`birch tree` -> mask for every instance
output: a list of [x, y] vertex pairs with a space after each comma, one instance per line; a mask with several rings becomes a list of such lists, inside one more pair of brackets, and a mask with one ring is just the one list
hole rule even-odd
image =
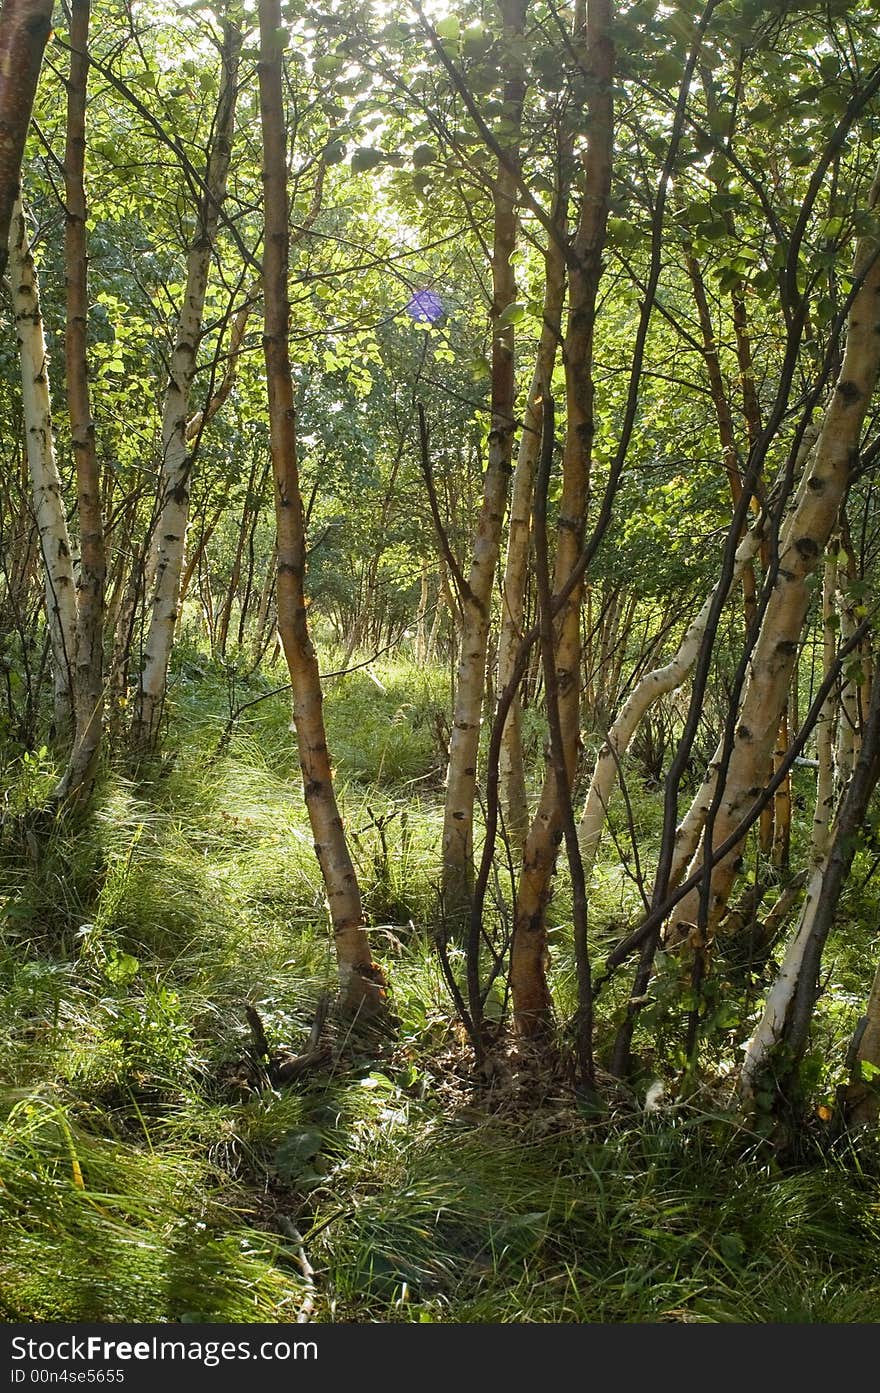
[[76, 590], [66, 512], [56, 458], [51, 408], [48, 353], [45, 338], [36, 270], [28, 238], [24, 209], [19, 199], [13, 207], [9, 248], [9, 268], [16, 331], [21, 365], [22, 399], [27, 456], [35, 518], [43, 560], [46, 614], [52, 655], [55, 727], [60, 740], [66, 741], [72, 733], [72, 689], [76, 634]]
[[[479, 737], [490, 621], [490, 606], [510, 482], [515, 416], [514, 307], [516, 303], [516, 283], [512, 260], [517, 238], [518, 152], [525, 82], [519, 63], [513, 62], [504, 89], [503, 102], [509, 134], [499, 155], [493, 190], [494, 240], [492, 253], [491, 364], [491, 420], [481, 508], [474, 538], [466, 589], [462, 596], [462, 616], [459, 634], [460, 650], [449, 748], [442, 848], [443, 916], [451, 929], [461, 925], [469, 905], [473, 884], [473, 825]], [[528, 0], [498, 0], [507, 38], [515, 39], [523, 33]]]
[[221, 81], [204, 182], [198, 205], [195, 234], [188, 253], [185, 280], [162, 415], [161, 507], [156, 527], [148, 626], [138, 687], [132, 731], [133, 748], [141, 754], [149, 753], [157, 743], [164, 704], [168, 669], [179, 605], [193, 457], [188, 430], [191, 390], [197, 367], [206, 294], [218, 227], [224, 203], [231, 158], [242, 34], [235, 21], [224, 21], [221, 51]]
[[[613, 68], [612, 9], [608, 0], [593, 0], [575, 12], [574, 40], [590, 78], [589, 129], [569, 275], [569, 304], [562, 355], [565, 372], [566, 418], [562, 491], [557, 529], [554, 588], [558, 594], [571, 577], [584, 544], [595, 421], [594, 414], [593, 351], [596, 308], [608, 212], [613, 142]], [[518, 1031], [525, 1036], [541, 1035], [547, 1031], [552, 1009], [545, 973], [546, 940], [545, 909], [562, 832], [562, 809], [557, 771], [548, 766], [538, 807], [527, 836], [518, 886], [510, 971], [510, 980]], [[556, 621], [556, 681], [561, 742], [570, 789], [574, 778], [580, 731], [581, 650], [580, 617], [583, 583], [575, 582]]]
[[20, 171], [45, 45], [51, 29], [53, 0], [4, 0], [0, 16], [0, 279], [6, 271], [9, 249], [10, 230], [16, 201], [20, 193]]
[[359, 888], [336, 801], [322, 712], [322, 694], [317, 659], [309, 632], [305, 591], [305, 531], [297, 459], [296, 415], [288, 338], [290, 306], [288, 283], [290, 237], [286, 138], [282, 78], [282, 18], [280, 0], [259, 0], [260, 51], [259, 74], [265, 225], [262, 273], [264, 308], [264, 349], [277, 530], [277, 588], [278, 628], [293, 690], [293, 710], [305, 800], [328, 901], [338, 965], [341, 1008], [349, 1014], [375, 1014], [384, 1004], [384, 978], [372, 959]]
[[[846, 344], [839, 376], [795, 506], [780, 537], [778, 573], [750, 666], [750, 676], [738, 716], [735, 739], [725, 774], [724, 791], [713, 828], [713, 845], [719, 845], [735, 828], [756, 789], [764, 784], [791, 678], [801, 632], [811, 597], [807, 582], [824, 553], [858, 455], [861, 430], [880, 367], [880, 318], [877, 307], [880, 290], [880, 243], [871, 235], [860, 238], [852, 272], [860, 284], [848, 315]], [[738, 847], [717, 863], [712, 873], [707, 932], [711, 935], [722, 916], [742, 858]], [[696, 890], [679, 903], [670, 926], [671, 941], [683, 939], [699, 919], [699, 894]], [[873, 211], [880, 191], [880, 175], [876, 176], [866, 204]]]
[[70, 32], [71, 57], [67, 91], [67, 132], [65, 156], [66, 236], [65, 240], [66, 310], [65, 359], [68, 412], [76, 471], [79, 542], [79, 569], [76, 594], [76, 620], [73, 663], [73, 697], [74, 735], [70, 757], [57, 791], [59, 798], [72, 799], [88, 792], [99, 756], [103, 719], [103, 620], [106, 565], [100, 477], [88, 379], [87, 346], [88, 302], [85, 167], [90, 0], [72, 0]]

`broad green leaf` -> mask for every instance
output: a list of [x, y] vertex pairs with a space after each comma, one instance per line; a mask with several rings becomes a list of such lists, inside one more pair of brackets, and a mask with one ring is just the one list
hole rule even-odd
[[354, 151], [351, 157], [350, 167], [353, 173], [358, 173], [368, 171], [384, 163], [385, 155], [381, 150], [371, 147], [360, 147]]

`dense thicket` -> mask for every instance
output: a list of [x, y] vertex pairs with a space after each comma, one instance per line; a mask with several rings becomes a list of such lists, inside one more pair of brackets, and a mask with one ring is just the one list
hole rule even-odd
[[[880, 1113], [880, 971], [873, 915], [880, 705], [876, 650], [880, 333], [880, 49], [872, 5], [831, 1], [457, 0], [449, 5], [283, 0], [206, 5], [60, 0], [49, 35], [46, 4], [6, 0], [0, 15], [0, 234], [6, 266], [0, 327], [0, 917], [11, 1002], [24, 974], [91, 972], [127, 1033], [84, 1070], [92, 1089], [151, 1089], [150, 1030], [173, 1062], [178, 1001], [161, 998], [189, 951], [178, 893], [210, 903], [192, 946], [217, 918], [217, 951], [235, 982], [210, 1048], [227, 1087], [246, 1000], [251, 1059], [236, 1087], [292, 1089], [350, 1051], [417, 1049], [436, 1066], [438, 1021], [472, 1090], [521, 1076], [537, 1101], [563, 1081], [597, 1127], [623, 1106], [701, 1099], [785, 1157], [816, 1134], [835, 1146]], [[325, 944], [335, 963], [334, 1009], [309, 1001], [309, 1046], [282, 1058], [262, 1021], [293, 1007], [250, 974], [272, 951], [327, 986]], [[18, 1052], [43, 1018], [39, 1000], [9, 1014], [11, 1083], [38, 1091], [42, 1066], [75, 1091], [76, 1068], [59, 1057], [58, 1007], [43, 1065], [22, 1074]], [[261, 882], [239, 901], [231, 859], [238, 838], [246, 862], [256, 818]], [[198, 800], [239, 778], [238, 790], [209, 831]], [[432, 973], [432, 1004], [412, 1026], [417, 973]], [[85, 1186], [62, 1099], [52, 1115]], [[191, 859], [164, 858], [169, 826]], [[215, 869], [186, 889], [195, 862]]]

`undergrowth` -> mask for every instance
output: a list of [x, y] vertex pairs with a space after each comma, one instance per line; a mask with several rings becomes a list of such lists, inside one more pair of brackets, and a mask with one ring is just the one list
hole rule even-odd
[[[287, 698], [281, 692], [247, 709], [224, 738], [230, 710], [229, 671], [190, 656], [176, 671], [173, 746], [180, 753], [148, 784], [106, 770], [89, 820], [47, 827], [35, 816], [55, 773], [48, 752], [6, 763], [7, 805], [0, 831], [0, 1223], [0, 1312], [6, 1320], [294, 1321], [308, 1296], [316, 1321], [878, 1321], [880, 1317], [880, 1170], [870, 1141], [832, 1144], [819, 1129], [787, 1167], [708, 1090], [646, 1114], [642, 1089], [654, 1069], [647, 1023], [636, 1041], [645, 1073], [635, 1093], [607, 1090], [604, 1114], [586, 1110], [569, 1087], [512, 1063], [490, 1089], [474, 1080], [430, 940], [441, 831], [438, 718], [444, 678], [391, 662], [331, 683], [327, 703], [338, 790], [380, 957], [391, 979], [397, 1034], [375, 1047], [337, 1034], [333, 1056], [287, 1088], [273, 1088], [256, 1067], [244, 1004], [256, 1007], [274, 1050], [303, 1050], [320, 1000], [334, 981], [323, 896], [302, 804]], [[617, 802], [590, 892], [596, 958], [639, 897], [623, 858], [628, 814]], [[833, 940], [825, 1042], [849, 1030], [873, 935]], [[553, 903], [553, 983], [563, 1013], [575, 1003], [565, 890]], [[657, 835], [656, 809], [633, 780], [633, 810], [644, 845]], [[705, 1044], [707, 1061], [733, 1058], [737, 1043], [721, 1016]], [[612, 1025], [625, 989], [615, 983], [600, 1002], [600, 1020]], [[309, 1292], [289, 1226], [300, 1231], [316, 1278]], [[271, 676], [237, 684], [235, 702], [272, 689]]]

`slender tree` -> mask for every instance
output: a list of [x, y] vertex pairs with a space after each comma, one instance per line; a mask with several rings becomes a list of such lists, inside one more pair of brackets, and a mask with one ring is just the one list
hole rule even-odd
[[359, 889], [334, 792], [322, 710], [322, 694], [317, 659], [309, 632], [304, 584], [306, 559], [304, 516], [299, 487], [295, 404], [288, 340], [290, 309], [288, 277], [290, 239], [286, 128], [283, 97], [282, 50], [283, 27], [280, 0], [259, 0], [260, 49], [259, 76], [265, 223], [263, 261], [264, 331], [263, 337], [277, 529], [277, 584], [278, 628], [291, 679], [294, 718], [306, 805], [329, 904], [339, 972], [341, 1005], [344, 1011], [374, 1013], [384, 1002], [383, 976], [372, 960]]
[[76, 601], [76, 630], [73, 663], [74, 736], [70, 757], [57, 791], [60, 798], [71, 799], [89, 793], [100, 749], [103, 719], [103, 620], [106, 565], [100, 475], [88, 379], [87, 346], [88, 303], [85, 167], [90, 0], [72, 0], [70, 30], [70, 68], [67, 87], [67, 134], [64, 166], [66, 207], [65, 266], [67, 304], [65, 354], [68, 412], [76, 472], [80, 556]]
[[[558, 191], [553, 220], [559, 236], [550, 239], [545, 254], [545, 282], [542, 326], [531, 383], [528, 390], [512, 486], [507, 545], [502, 591], [497, 666], [497, 689], [503, 692], [511, 677], [524, 628], [525, 597], [529, 573], [530, 521], [536, 463], [542, 431], [544, 395], [551, 380], [559, 346], [566, 279], [564, 254], [566, 191]], [[511, 704], [503, 732], [500, 756], [500, 782], [508, 836], [517, 857], [521, 856], [529, 822], [521, 732], [521, 702], [518, 694]]]
[[[514, 329], [510, 311], [517, 298], [513, 256], [517, 241], [519, 144], [525, 81], [521, 63], [514, 61], [505, 84], [503, 102], [508, 135], [498, 159], [493, 189], [494, 241], [492, 252], [492, 305], [491, 420], [481, 508], [475, 533], [469, 573], [461, 599], [460, 649], [449, 750], [442, 850], [443, 912], [448, 930], [461, 933], [473, 889], [473, 826], [478, 750], [490, 622], [490, 606], [510, 482], [515, 421]], [[522, 37], [528, 0], [498, 0], [508, 42]]]
[[8, 246], [14, 206], [20, 192], [20, 171], [44, 50], [51, 28], [53, 0], [4, 0], [0, 16], [0, 278], [5, 273], [9, 254]]
[[[573, 257], [569, 272], [569, 304], [562, 356], [565, 373], [566, 413], [562, 492], [557, 529], [554, 587], [558, 594], [570, 580], [581, 552], [586, 525], [595, 424], [594, 413], [593, 350], [596, 309], [609, 204], [613, 139], [613, 68], [612, 7], [608, 0], [592, 0], [584, 7], [576, 7], [574, 41], [589, 79], [589, 133], [584, 157], [578, 220], [572, 246]], [[518, 886], [510, 975], [517, 1029], [525, 1036], [540, 1035], [548, 1028], [552, 1011], [545, 973], [546, 942], [545, 909], [563, 828], [563, 808], [557, 774], [552, 765], [547, 769], [539, 805], [527, 836]], [[580, 728], [582, 578], [572, 585], [556, 624], [556, 683], [561, 744], [570, 789], [574, 778]]]
[[36, 522], [44, 565], [45, 602], [52, 658], [56, 735], [65, 743], [72, 731], [72, 689], [76, 634], [76, 606], [75, 583], [67, 518], [56, 456], [52, 418], [48, 359], [37, 274], [27, 232], [25, 214], [20, 199], [13, 209], [9, 264], [15, 322], [21, 365], [22, 397], [27, 456]]
[[[738, 716], [736, 731], [713, 831], [713, 846], [722, 843], [738, 824], [756, 789], [765, 783], [811, 594], [808, 579], [818, 564], [828, 542], [858, 454], [861, 430], [880, 368], [880, 314], [877, 307], [880, 290], [880, 244], [872, 234], [859, 239], [853, 272], [860, 284], [848, 315], [846, 346], [837, 383], [825, 414], [818, 440], [807, 466], [805, 480], [779, 541], [779, 568], [750, 665], [750, 676]], [[713, 867], [706, 931], [711, 935], [722, 916], [743, 855], [737, 847]], [[685, 937], [700, 918], [700, 892], [696, 889], [679, 903], [669, 929], [671, 941]], [[874, 210], [880, 191], [879, 173], [868, 196], [867, 209]]]
[[209, 274], [230, 169], [242, 34], [237, 22], [224, 21], [221, 49], [221, 80], [204, 182], [199, 201], [195, 234], [188, 253], [186, 275], [162, 416], [161, 506], [154, 535], [149, 620], [132, 730], [133, 745], [138, 755], [148, 754], [157, 744], [165, 698], [168, 669], [179, 605], [186, 529], [188, 521], [193, 450], [189, 432], [191, 390], [196, 371]]

